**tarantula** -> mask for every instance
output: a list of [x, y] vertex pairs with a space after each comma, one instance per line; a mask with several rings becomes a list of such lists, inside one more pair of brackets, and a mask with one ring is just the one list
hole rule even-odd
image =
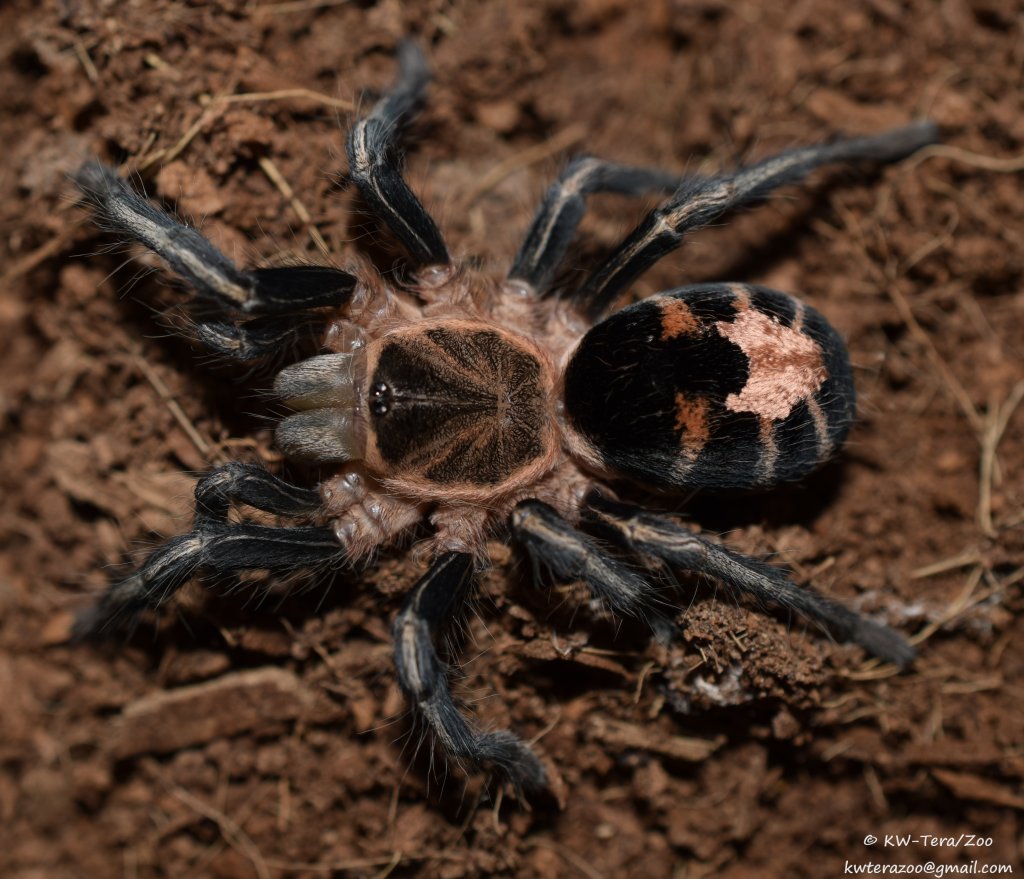
[[[275, 441], [286, 457], [318, 465], [329, 474], [313, 489], [290, 484], [256, 465], [233, 462], [215, 469], [196, 485], [194, 528], [157, 548], [133, 574], [114, 583], [77, 624], [78, 635], [91, 636], [162, 605], [199, 570], [224, 574], [253, 568], [280, 572], [360, 561], [426, 523], [432, 533], [421, 545], [431, 562], [394, 620], [395, 658], [400, 686], [450, 758], [493, 771], [519, 789], [544, 788], [546, 773], [532, 749], [509, 731], [480, 731], [453, 700], [436, 642], [468, 602], [476, 570], [487, 562], [486, 538], [510, 533], [559, 582], [581, 581], [612, 614], [640, 618], [662, 639], [673, 635], [672, 612], [659, 585], [664, 568], [711, 577], [739, 596], [798, 613], [883, 660], [906, 667], [915, 654], [901, 635], [791, 581], [785, 571], [732, 551], [682, 526], [675, 517], [628, 504], [631, 483], [666, 491], [761, 488], [803, 477], [837, 451], [854, 419], [854, 390], [846, 348], [820, 313], [788, 295], [746, 284], [709, 284], [670, 289], [605, 316], [636, 277], [680, 244], [685, 234], [829, 162], [893, 162], [936, 140], [936, 126], [923, 121], [877, 135], [790, 150], [727, 174], [682, 176], [585, 157], [574, 160], [548, 190], [505, 280], [493, 281], [454, 264], [439, 228], [403, 179], [395, 149], [397, 137], [424, 93], [430, 74], [422, 51], [408, 41], [398, 48], [398, 79], [347, 137], [349, 175], [372, 212], [405, 246], [415, 270], [406, 281], [322, 265], [240, 270], [197, 232], [142, 199], [110, 169], [95, 161], [79, 170], [76, 181], [103, 225], [157, 253], [192, 287], [204, 309], [193, 330], [212, 352], [244, 362], [285, 352], [313, 315], [322, 321], [322, 353], [281, 369], [273, 391], [294, 411], [277, 426]], [[580, 286], [564, 290], [553, 283], [592, 192], [667, 196]], [[303, 522], [287, 528], [234, 522], [228, 516], [232, 502]]]

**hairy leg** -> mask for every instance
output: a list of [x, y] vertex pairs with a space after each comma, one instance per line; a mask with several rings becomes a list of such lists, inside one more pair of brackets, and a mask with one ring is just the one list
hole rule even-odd
[[450, 691], [445, 667], [437, 652], [436, 643], [453, 620], [460, 614], [472, 588], [474, 558], [467, 553], [449, 552], [437, 558], [412, 591], [394, 622], [395, 658], [400, 685], [417, 712], [426, 722], [446, 753], [457, 760], [467, 761], [469, 769], [490, 768], [520, 791], [538, 790], [546, 786], [545, 771], [531, 749], [508, 730], [482, 732], [475, 730], [458, 708]]
[[521, 281], [538, 293], [546, 292], [568, 249], [586, 208], [586, 198], [592, 193], [607, 192], [639, 197], [651, 193], [672, 194], [682, 181], [681, 177], [663, 171], [627, 166], [603, 161], [590, 157], [582, 157], [572, 161], [546, 192], [508, 275], [510, 280]]
[[[308, 314], [278, 315], [237, 322], [228, 319], [206, 318], [195, 315], [187, 334], [197, 340], [207, 352], [241, 362], [284, 359], [288, 361], [294, 360], [297, 352], [314, 349], [322, 339], [324, 328], [323, 315]], [[179, 330], [178, 325], [172, 324], [172, 329]]]
[[535, 564], [547, 568], [559, 582], [582, 581], [596, 598], [605, 604], [614, 614], [640, 619], [646, 622], [661, 640], [669, 640], [675, 628], [665, 613], [665, 605], [656, 587], [643, 576], [608, 554], [607, 549], [596, 539], [578, 531], [551, 507], [538, 500], [526, 500], [516, 506], [511, 519], [513, 533], [526, 548]]
[[668, 516], [649, 513], [637, 508], [593, 497], [588, 500], [593, 520], [606, 528], [626, 546], [636, 552], [663, 560], [676, 569], [711, 577], [724, 584], [739, 596], [749, 597], [762, 607], [772, 606], [796, 613], [819, 624], [830, 634], [839, 639], [859, 644], [872, 655], [901, 667], [910, 666], [916, 653], [903, 636], [886, 626], [866, 619], [838, 602], [791, 583], [787, 572], [758, 560], [734, 552], [689, 531]]
[[287, 516], [310, 516], [320, 507], [319, 493], [284, 482], [258, 466], [232, 462], [211, 472], [196, 485], [196, 513], [192, 531], [163, 543], [132, 575], [111, 584], [97, 604], [79, 617], [74, 630], [77, 638], [96, 637], [115, 627], [134, 624], [141, 612], [161, 607], [202, 568], [219, 574], [259, 568], [284, 572], [341, 560], [342, 550], [330, 527], [272, 527], [228, 522], [228, 513], [233, 500], [264, 511]]
[[585, 283], [576, 294], [577, 303], [593, 318], [600, 316], [629, 284], [661, 258], [679, 246], [687, 232], [707, 225], [726, 212], [761, 198], [780, 186], [797, 182], [819, 166], [839, 162], [858, 162], [886, 163], [896, 161], [937, 140], [937, 126], [930, 122], [920, 122], [873, 136], [836, 140], [831, 143], [786, 151], [729, 174], [686, 178], [668, 202], [651, 212]]
[[423, 265], [447, 265], [450, 259], [444, 240], [435, 222], [408, 186], [402, 176], [395, 148], [403, 124], [407, 122], [419, 104], [430, 78], [430, 73], [425, 57], [417, 45], [410, 41], [402, 41], [398, 48], [399, 74], [393, 86], [374, 106], [369, 116], [355, 124], [348, 136], [347, 147], [350, 175], [376, 216], [388, 226], [417, 262]]
[[325, 306], [339, 306], [348, 302], [355, 284], [355, 277], [345, 271], [323, 266], [305, 266], [241, 270], [197, 231], [156, 207], [137, 193], [109, 167], [93, 160], [82, 167], [75, 176], [75, 181], [105, 228], [147, 247], [166, 261], [175, 273], [188, 282], [201, 297], [220, 306], [227, 312], [250, 316], [280, 314]]

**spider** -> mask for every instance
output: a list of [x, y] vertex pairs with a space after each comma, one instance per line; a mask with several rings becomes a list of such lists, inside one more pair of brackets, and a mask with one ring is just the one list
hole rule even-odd
[[[347, 136], [348, 172], [367, 206], [409, 252], [410, 271], [405, 277], [316, 265], [240, 270], [194, 229], [149, 204], [108, 167], [92, 160], [77, 173], [76, 182], [103, 226], [154, 251], [191, 286], [202, 309], [192, 329], [206, 349], [237, 361], [256, 361], [288, 351], [311, 319], [319, 320], [321, 353], [286, 366], [277, 373], [272, 390], [293, 411], [276, 428], [276, 443], [287, 458], [316, 466], [326, 476], [313, 488], [291, 484], [257, 465], [235, 462], [216, 468], [197, 483], [193, 529], [160, 545], [134, 573], [113, 583], [75, 625], [78, 636], [91, 637], [161, 607], [200, 570], [221, 575], [257, 568], [277, 573], [360, 562], [424, 525], [430, 534], [416, 547], [430, 562], [394, 619], [395, 662], [400, 688], [450, 759], [493, 774], [523, 792], [546, 787], [546, 771], [533, 749], [510, 731], [479, 729], [454, 700], [437, 644], [468, 603], [491, 536], [512, 536], [557, 582], [579, 582], [614, 616], [638, 618], [661, 640], [673, 637], [673, 608], [664, 598], [667, 570], [711, 577], [738, 596], [804, 616], [832, 634], [902, 668], [913, 662], [914, 650], [898, 633], [792, 581], [784, 570], [739, 554], [683, 526], [675, 516], [629, 503], [651, 489], [677, 494], [700, 489], [760, 489], [804, 477], [839, 449], [853, 422], [855, 397], [847, 351], [836, 331], [811, 306], [782, 293], [747, 284], [702, 284], [669, 290], [612, 311], [633, 280], [698, 228], [830, 162], [894, 162], [938, 138], [934, 123], [918, 122], [880, 134], [789, 150], [729, 173], [689, 177], [582, 157], [571, 162], [548, 190], [504, 281], [486, 279], [454, 263], [439, 228], [404, 180], [395, 152], [399, 133], [420, 102], [430, 77], [425, 56], [413, 42], [399, 45], [397, 79]], [[667, 196], [579, 287], [567, 289], [554, 283], [592, 192]], [[228, 518], [233, 502], [298, 522], [284, 527], [238, 522]]]

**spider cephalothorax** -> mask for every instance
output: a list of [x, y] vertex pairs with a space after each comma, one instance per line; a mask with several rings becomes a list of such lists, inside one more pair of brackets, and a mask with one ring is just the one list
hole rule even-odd
[[[425, 60], [414, 44], [404, 43], [396, 84], [353, 129], [348, 140], [349, 173], [370, 208], [408, 250], [414, 272], [402, 287], [375, 274], [317, 266], [240, 270], [195, 231], [144, 201], [107, 167], [93, 162], [79, 171], [77, 182], [105, 225], [155, 251], [194, 288], [204, 308], [194, 327], [197, 339], [214, 352], [243, 361], [279, 356], [314, 318], [323, 322], [322, 353], [283, 368], [273, 390], [294, 411], [277, 427], [276, 442], [286, 457], [315, 463], [327, 474], [314, 489], [290, 484], [256, 465], [233, 463], [216, 469], [197, 483], [194, 530], [164, 543], [129, 577], [112, 584], [97, 606], [78, 621], [78, 633], [91, 636], [159, 607], [200, 569], [224, 574], [252, 568], [284, 571], [362, 561], [425, 523], [430, 530], [421, 547], [431, 562], [395, 620], [396, 662], [401, 687], [451, 757], [494, 770], [518, 788], [543, 788], [546, 775], [534, 752], [508, 731], [479, 732], [457, 708], [435, 642], [464, 607], [490, 537], [511, 534], [558, 581], [581, 581], [612, 613], [640, 618], [666, 640], [675, 632], [661, 580], [644, 565], [711, 576], [740, 596], [801, 613], [835, 636], [854, 641], [881, 659], [905, 666], [914, 653], [900, 635], [790, 581], [785, 571], [735, 553], [685, 528], [675, 517], [631, 505], [629, 483], [668, 491], [764, 487], [803, 477], [837, 451], [854, 419], [854, 393], [848, 356], [839, 336], [816, 310], [787, 295], [747, 284], [712, 284], [672, 289], [605, 316], [630, 282], [694, 230], [829, 161], [892, 162], [936, 139], [932, 123], [785, 152], [729, 174], [685, 177], [586, 158], [575, 160], [549, 189], [506, 279], [498, 283], [453, 266], [440, 230], [404, 182], [393, 154], [394, 141], [429, 80]], [[597, 191], [668, 196], [577, 290], [555, 289], [552, 283], [584, 210], [586, 195]], [[257, 525], [228, 519], [232, 502], [301, 521], [290, 527]]]

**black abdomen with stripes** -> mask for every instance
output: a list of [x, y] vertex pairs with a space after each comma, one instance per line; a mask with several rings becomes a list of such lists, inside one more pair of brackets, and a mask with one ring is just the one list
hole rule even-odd
[[614, 314], [587, 333], [572, 356], [565, 376], [565, 405], [568, 422], [593, 457], [612, 470], [648, 484], [670, 487], [748, 488], [799, 479], [830, 457], [846, 436], [853, 421], [855, 398], [847, 350], [836, 332], [818, 312], [790, 296], [755, 286], [714, 284], [680, 288], [637, 303]]
[[444, 485], [497, 486], [543, 455], [548, 416], [540, 361], [531, 353], [507, 335], [489, 329], [456, 325], [395, 334], [385, 340], [368, 386], [370, 419], [380, 460], [392, 473], [417, 474], [428, 482]]

